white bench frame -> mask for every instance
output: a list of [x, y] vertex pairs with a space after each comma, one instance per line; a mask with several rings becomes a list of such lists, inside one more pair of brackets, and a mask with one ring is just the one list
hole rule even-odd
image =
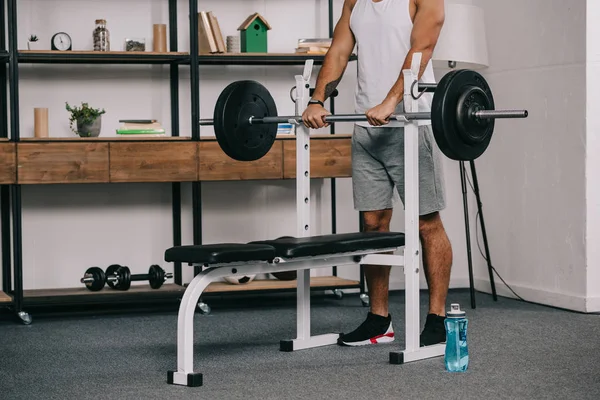
[[[194, 372], [194, 316], [200, 296], [210, 283], [227, 276], [269, 273], [297, 270], [297, 339], [281, 341], [281, 350], [292, 351], [336, 344], [339, 334], [335, 333], [311, 336], [310, 299], [310, 270], [336, 266], [358, 266], [362, 264], [403, 267], [405, 276], [405, 347], [403, 351], [390, 352], [390, 364], [400, 364], [440, 356], [445, 353], [445, 343], [420, 348], [420, 304], [419, 291], [420, 249], [419, 230], [418, 121], [405, 119], [405, 244], [402, 255], [380, 253], [394, 253], [400, 248], [375, 249], [368, 251], [301, 258], [277, 258], [271, 261], [202, 265], [205, 269], [192, 279], [185, 292], [179, 308], [177, 333], [177, 370], [168, 372], [168, 383], [187, 386], [201, 386], [203, 382], [203, 373]], [[310, 130], [299, 123], [296, 127], [296, 140], [297, 172], [296, 177], [297, 237], [311, 237], [310, 209]], [[412, 84], [418, 77], [422, 54], [414, 53], [410, 70], [404, 70], [404, 112], [418, 112], [418, 101], [411, 95]], [[307, 60], [302, 76], [296, 75], [296, 115], [301, 115], [310, 99], [309, 88], [313, 60]]]

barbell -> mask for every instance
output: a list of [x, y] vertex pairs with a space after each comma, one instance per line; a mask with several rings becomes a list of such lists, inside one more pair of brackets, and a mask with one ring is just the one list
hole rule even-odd
[[[419, 94], [412, 97], [417, 98], [425, 92], [433, 92], [431, 111], [394, 114], [389, 117], [390, 120], [406, 121], [417, 120], [430, 120], [436, 143], [444, 155], [451, 159], [459, 161], [468, 161], [475, 160], [487, 150], [493, 134], [496, 119], [505, 118], [528, 118], [528, 110], [496, 110], [492, 92], [486, 80], [476, 71], [462, 69], [452, 71], [442, 77], [438, 84], [413, 82], [417, 85]], [[200, 125], [214, 125], [215, 136], [222, 150], [232, 159], [240, 161], [255, 161], [267, 154], [273, 145], [277, 134], [277, 123], [302, 123], [301, 116], [278, 116], [275, 102], [268, 90], [258, 82], [249, 80], [240, 80], [229, 84], [220, 94], [215, 105], [213, 119], [200, 119]], [[324, 121], [328, 123], [369, 121], [365, 114], [339, 114], [325, 116]]]

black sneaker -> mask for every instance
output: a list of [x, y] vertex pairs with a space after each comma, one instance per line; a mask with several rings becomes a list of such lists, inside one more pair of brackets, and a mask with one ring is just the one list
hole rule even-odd
[[365, 321], [354, 331], [348, 334], [341, 334], [337, 342], [339, 345], [346, 346], [359, 346], [371, 344], [386, 343], [394, 341], [394, 334], [390, 313], [386, 318], [369, 312]]
[[446, 316], [439, 316], [435, 314], [428, 314], [426, 320], [424, 328], [420, 336], [420, 346], [423, 347], [446, 342], [446, 332], [444, 322]]

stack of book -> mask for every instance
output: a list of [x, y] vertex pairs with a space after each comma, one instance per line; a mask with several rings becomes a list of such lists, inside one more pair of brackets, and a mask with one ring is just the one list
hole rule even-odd
[[309, 54], [325, 54], [330, 49], [332, 38], [311, 38], [309, 39], [298, 39], [298, 46], [296, 49], [296, 53]]
[[119, 120], [122, 124], [116, 131], [117, 135], [124, 137], [125, 136], [146, 137], [165, 136], [165, 130], [160, 123], [155, 120]]

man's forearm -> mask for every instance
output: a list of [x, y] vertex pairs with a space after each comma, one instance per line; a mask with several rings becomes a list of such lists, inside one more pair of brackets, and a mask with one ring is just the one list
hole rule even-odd
[[324, 62], [318, 76], [314, 93], [311, 98], [325, 102], [332, 94], [341, 80], [347, 66], [348, 60], [343, 58], [336, 54], [329, 52], [325, 57]]
[[408, 53], [402, 66], [400, 74], [396, 82], [387, 95], [386, 100], [392, 101], [398, 104], [402, 101], [404, 93], [404, 76], [403, 71], [411, 68], [413, 55], [416, 51], [422, 53], [422, 57], [417, 79], [420, 79], [424, 72], [431, 58], [433, 50], [422, 50], [412, 48]]

